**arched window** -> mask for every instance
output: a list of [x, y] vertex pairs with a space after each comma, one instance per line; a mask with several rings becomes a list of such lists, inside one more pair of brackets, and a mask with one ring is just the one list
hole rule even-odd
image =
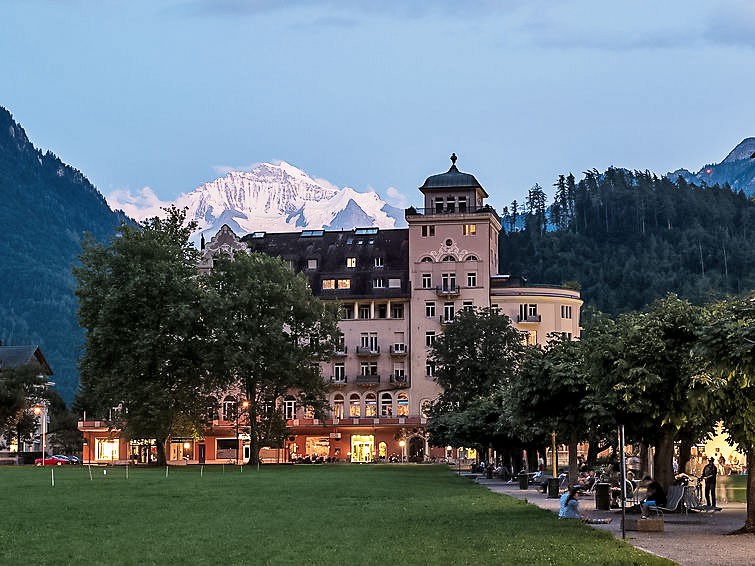
[[231, 396], [226, 396], [223, 402], [222, 411], [222, 420], [227, 421], [232, 421], [236, 419], [237, 413], [237, 402], [235, 397]]
[[335, 394], [333, 401], [333, 417], [340, 419], [344, 417], [344, 397], [340, 394]]
[[429, 416], [430, 410], [432, 406], [432, 402], [429, 400], [423, 400], [421, 403], [421, 414], [423, 418], [429, 418]]
[[401, 417], [405, 417], [409, 415], [408, 404], [408, 395], [404, 392], [400, 392], [397, 397], [397, 416]]
[[479, 261], [477, 256], [473, 255], [470, 255], [466, 257], [465, 261]]
[[377, 404], [376, 397], [375, 393], [370, 392], [365, 395], [365, 417], [377, 417]]
[[393, 401], [392, 396], [388, 393], [381, 393], [381, 416], [387, 417], [391, 417], [393, 413]]
[[443, 263], [444, 262], [455, 262], [456, 260], [457, 259], [453, 256], [451, 255], [447, 255], [442, 258]]
[[428, 256], [425, 256], [421, 258], [420, 262], [425, 263], [431, 263], [433, 262], [432, 258]]
[[360, 396], [355, 393], [350, 395], [349, 410], [349, 415], [352, 417], [357, 417], [361, 416], [361, 403]]

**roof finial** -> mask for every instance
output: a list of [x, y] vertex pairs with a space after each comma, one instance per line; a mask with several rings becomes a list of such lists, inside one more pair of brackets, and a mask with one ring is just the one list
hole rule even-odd
[[457, 160], [457, 157], [455, 153], [452, 153], [451, 157], [450, 158], [452, 162], [452, 165], [454, 165], [454, 167]]

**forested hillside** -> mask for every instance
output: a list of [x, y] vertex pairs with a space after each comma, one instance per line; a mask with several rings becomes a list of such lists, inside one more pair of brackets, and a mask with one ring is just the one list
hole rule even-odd
[[[526, 276], [530, 283], [578, 283], [587, 304], [610, 313], [639, 309], [670, 291], [698, 304], [725, 293], [738, 293], [755, 288], [755, 203], [742, 192], [734, 192], [727, 186], [695, 186], [680, 178], [676, 182], [645, 172], [631, 172], [621, 169], [610, 169], [604, 173], [589, 170], [578, 183], [573, 176], [560, 176], [554, 186], [555, 194], [552, 205], [548, 207], [543, 189], [537, 186], [530, 190], [522, 212], [519, 205], [504, 208], [502, 218], [505, 231], [500, 238], [500, 263], [502, 271]], [[518, 229], [522, 213], [525, 218], [524, 229]]]
[[80, 251], [83, 232], [89, 232], [100, 241], [112, 236], [114, 227], [126, 218], [122, 214], [112, 212], [102, 196], [81, 172], [65, 164], [51, 152], [43, 153], [31, 144], [22, 128], [5, 108], [0, 107], [0, 224], [4, 238], [0, 253], [0, 340], [7, 345], [39, 344], [55, 373], [53, 378], [61, 395], [70, 402], [73, 398], [78, 382], [76, 362], [83, 339], [83, 331], [79, 328], [76, 317], [77, 305], [73, 292], [74, 284], [71, 267]]

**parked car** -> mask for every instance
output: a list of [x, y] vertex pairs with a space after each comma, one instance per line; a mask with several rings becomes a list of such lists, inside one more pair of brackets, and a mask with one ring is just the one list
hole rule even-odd
[[39, 458], [35, 460], [35, 465], [39, 466], [46, 465], [44, 466], [56, 465], [58, 466], [71, 463], [67, 457], [59, 455], [53, 455], [45, 458], [43, 464], [43, 459]]
[[70, 464], [75, 465], [80, 465], [84, 462], [78, 457], [73, 455], [70, 455], [65, 457], [69, 458], [68, 459]]

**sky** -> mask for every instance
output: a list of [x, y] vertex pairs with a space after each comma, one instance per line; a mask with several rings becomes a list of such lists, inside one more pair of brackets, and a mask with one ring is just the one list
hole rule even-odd
[[418, 188], [427, 176], [448, 170], [450, 153], [456, 152], [460, 170], [474, 174], [490, 195], [489, 202], [499, 210], [538, 182], [550, 197], [557, 175], [618, 166], [664, 173], [683, 167], [696, 171], [705, 164], [720, 161], [742, 139], [755, 134], [755, 2], [710, 0], [607, 2], [603, 0], [467, 0], [357, 2], [336, 0], [196, 0], [105, 2], [93, 0], [0, 0], [0, 104], [10, 110], [34, 143], [81, 170], [103, 193], [151, 191], [159, 199], [172, 200], [231, 169], [244, 169], [257, 162], [287, 161], [316, 178], [361, 191], [372, 189], [397, 206], [421, 203]]

